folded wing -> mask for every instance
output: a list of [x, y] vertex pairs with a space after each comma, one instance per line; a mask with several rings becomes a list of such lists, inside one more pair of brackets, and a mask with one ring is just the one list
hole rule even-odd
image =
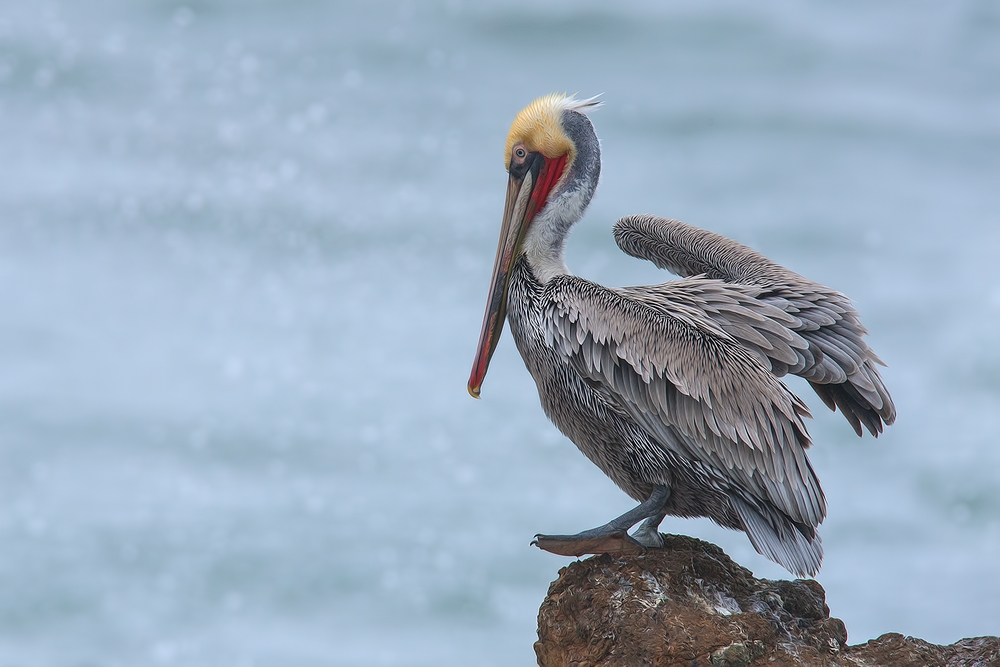
[[809, 411], [772, 373], [766, 361], [774, 357], [796, 365], [809, 351], [809, 343], [790, 328], [798, 321], [780, 309], [755, 298], [756, 289], [702, 277], [688, 278], [652, 288], [609, 289], [571, 275], [554, 277], [546, 287], [546, 308], [541, 319], [547, 343], [575, 369], [629, 413], [657, 443], [687, 460], [705, 465], [734, 483], [749, 505], [774, 505], [802, 530], [808, 543], [826, 512], [825, 497], [804, 452], [810, 442], [803, 420]]

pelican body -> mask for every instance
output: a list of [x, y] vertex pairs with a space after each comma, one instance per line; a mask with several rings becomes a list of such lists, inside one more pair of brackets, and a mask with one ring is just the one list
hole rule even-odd
[[805, 378], [829, 408], [840, 409], [860, 437], [863, 427], [876, 436], [895, 419], [895, 407], [876, 368], [881, 362], [864, 340], [866, 331], [848, 297], [777, 265], [745, 245], [678, 221], [646, 216], [622, 217], [613, 230], [621, 249], [682, 277], [659, 285], [611, 289], [570, 274], [563, 259], [567, 232], [583, 215], [597, 187], [601, 167], [599, 142], [586, 112], [596, 101], [551, 94], [535, 101], [516, 116], [507, 139], [504, 160], [509, 176], [501, 233], [480, 340], [468, 387], [477, 398], [506, 318], [520, 354], [535, 381], [545, 415], [639, 506], [602, 526], [571, 535], [536, 535], [533, 545], [561, 555], [632, 552], [663, 545], [658, 526], [665, 516], [708, 517], [722, 526], [744, 531], [757, 551], [799, 576], [816, 574], [824, 555], [817, 528], [826, 516], [826, 499], [805, 452], [811, 441], [804, 421], [809, 409], [779, 379], [788, 372]]

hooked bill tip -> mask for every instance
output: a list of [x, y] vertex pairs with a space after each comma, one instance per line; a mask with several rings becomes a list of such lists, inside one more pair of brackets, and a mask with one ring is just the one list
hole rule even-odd
[[480, 399], [480, 387], [474, 387], [471, 383], [467, 387], [469, 395], [476, 399]]

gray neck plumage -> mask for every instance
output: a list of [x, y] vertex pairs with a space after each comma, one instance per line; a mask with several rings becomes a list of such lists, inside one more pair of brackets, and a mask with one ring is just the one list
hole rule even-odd
[[555, 276], [569, 273], [564, 260], [564, 247], [570, 228], [582, 217], [594, 194], [599, 180], [601, 163], [599, 142], [590, 120], [584, 114], [567, 109], [562, 115], [563, 129], [576, 147], [576, 155], [563, 184], [552, 192], [546, 205], [532, 222], [525, 238], [525, 252], [528, 263], [538, 280], [545, 284]]

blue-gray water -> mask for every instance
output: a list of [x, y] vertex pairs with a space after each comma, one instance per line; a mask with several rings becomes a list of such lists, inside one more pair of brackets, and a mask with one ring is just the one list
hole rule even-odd
[[[814, 410], [812, 459], [830, 500], [821, 583], [855, 643], [894, 630], [941, 642], [1000, 631], [1000, 276], [1000, 10], [994, 2], [659, 3], [422, 2], [7, 0], [0, 13], [0, 665], [531, 665], [536, 608], [564, 560], [527, 546], [535, 531], [566, 532], [600, 524], [632, 504], [545, 421], [528, 375], [508, 338], [500, 344], [479, 402], [464, 389], [479, 331], [504, 196], [503, 141], [513, 114], [537, 95], [558, 91], [605, 95], [606, 106], [592, 115], [604, 147], [604, 180], [590, 213], [571, 239], [568, 260], [576, 273], [614, 285], [659, 281], [667, 277], [616, 250], [609, 228], [618, 215], [647, 212], [676, 217], [742, 240], [792, 268], [854, 297], [899, 408], [899, 421], [880, 439], [856, 439], [846, 422], [797, 385]], [[754, 553], [745, 537], [700, 521], [667, 520], [664, 529], [711, 539], [763, 577], [788, 575]]]

